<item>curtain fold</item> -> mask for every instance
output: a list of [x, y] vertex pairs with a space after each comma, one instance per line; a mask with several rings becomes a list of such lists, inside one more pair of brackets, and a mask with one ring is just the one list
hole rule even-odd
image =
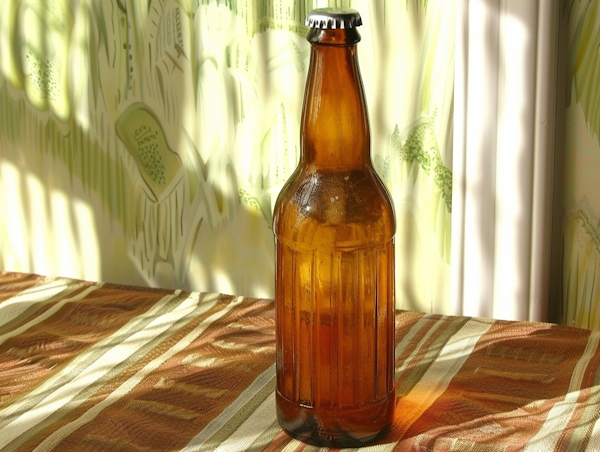
[[533, 0], [463, 0], [457, 6], [455, 93], [455, 126], [453, 164], [452, 263], [452, 308], [456, 314], [523, 320], [546, 320], [548, 309], [549, 259], [551, 226], [552, 182], [556, 79], [556, 44], [558, 3]]

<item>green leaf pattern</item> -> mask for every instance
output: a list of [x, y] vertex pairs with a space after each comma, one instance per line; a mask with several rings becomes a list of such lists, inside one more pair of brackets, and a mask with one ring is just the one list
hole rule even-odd
[[[0, 6], [0, 168], [18, 168], [24, 176], [38, 180], [46, 193], [64, 192], [71, 203], [82, 201], [94, 212], [94, 233], [100, 243], [100, 256], [88, 257], [80, 246], [78, 263], [64, 263], [69, 250], [45, 249], [46, 261], [65, 265], [62, 275], [81, 277], [77, 272], [87, 259], [101, 260], [101, 273], [93, 278], [260, 296], [273, 296], [272, 208], [279, 190], [296, 165], [299, 155], [299, 124], [309, 52], [304, 17], [313, 7], [329, 5], [358, 8], [365, 19], [361, 58], [374, 132], [373, 161], [395, 199], [399, 222], [398, 261], [411, 262], [405, 249], [417, 250], [419, 264], [400, 266], [402, 294], [398, 306], [432, 310], [431, 280], [442, 303], [447, 296], [452, 181], [450, 140], [453, 54], [453, 27], [442, 28], [454, 7], [442, 1], [402, 0], [375, 2], [340, 0], [4, 0]], [[56, 267], [35, 268], [29, 242], [59, 240], [70, 243], [56, 228], [45, 229], [31, 221], [36, 208], [54, 217], [49, 196], [23, 195], [24, 212], [4, 212], [3, 217], [23, 225], [21, 236], [0, 219], [1, 267], [53, 273]], [[409, 37], [402, 55], [376, 50], [396, 33]], [[398, 59], [403, 57], [401, 73], [409, 74], [402, 84], [394, 80]], [[377, 92], [383, 69], [390, 93]], [[419, 227], [406, 235], [405, 220]], [[11, 189], [0, 181], [0, 191]]]
[[568, 324], [586, 328], [600, 329], [600, 293], [598, 289], [600, 278], [600, 222], [598, 218], [600, 208], [598, 172], [600, 168], [600, 40], [600, 5], [598, 0], [572, 0], [565, 3], [564, 16], [569, 24], [569, 82], [567, 88], [565, 166], [560, 169], [564, 175], [563, 247], [562, 264], [562, 321]]

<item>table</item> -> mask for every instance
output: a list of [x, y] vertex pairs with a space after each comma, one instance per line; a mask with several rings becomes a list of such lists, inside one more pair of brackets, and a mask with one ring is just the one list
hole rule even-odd
[[[290, 439], [279, 427], [275, 418], [274, 301], [229, 295], [142, 288], [29, 274], [0, 272], [0, 451], [314, 451], [319, 449]], [[365, 451], [600, 451], [600, 332], [547, 324], [397, 312], [396, 378], [398, 399], [394, 425], [388, 435]]]

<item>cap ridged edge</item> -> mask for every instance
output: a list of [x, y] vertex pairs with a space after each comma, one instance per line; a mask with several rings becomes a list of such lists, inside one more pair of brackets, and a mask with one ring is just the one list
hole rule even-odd
[[311, 28], [330, 29], [345, 29], [357, 27], [362, 25], [362, 19], [360, 15], [356, 10], [350, 9], [323, 8], [312, 10], [308, 15], [305, 22], [305, 25]]

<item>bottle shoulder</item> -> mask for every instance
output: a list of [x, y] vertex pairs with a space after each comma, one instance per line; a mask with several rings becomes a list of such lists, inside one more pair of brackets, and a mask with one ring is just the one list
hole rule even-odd
[[391, 241], [395, 233], [395, 222], [393, 205], [388, 192], [371, 166], [360, 170], [316, 170], [308, 168], [299, 168], [290, 178], [282, 190], [275, 205], [273, 229], [278, 239], [288, 242], [304, 242], [307, 246], [320, 247], [324, 246], [329, 242], [335, 242], [337, 246], [359, 247]]

